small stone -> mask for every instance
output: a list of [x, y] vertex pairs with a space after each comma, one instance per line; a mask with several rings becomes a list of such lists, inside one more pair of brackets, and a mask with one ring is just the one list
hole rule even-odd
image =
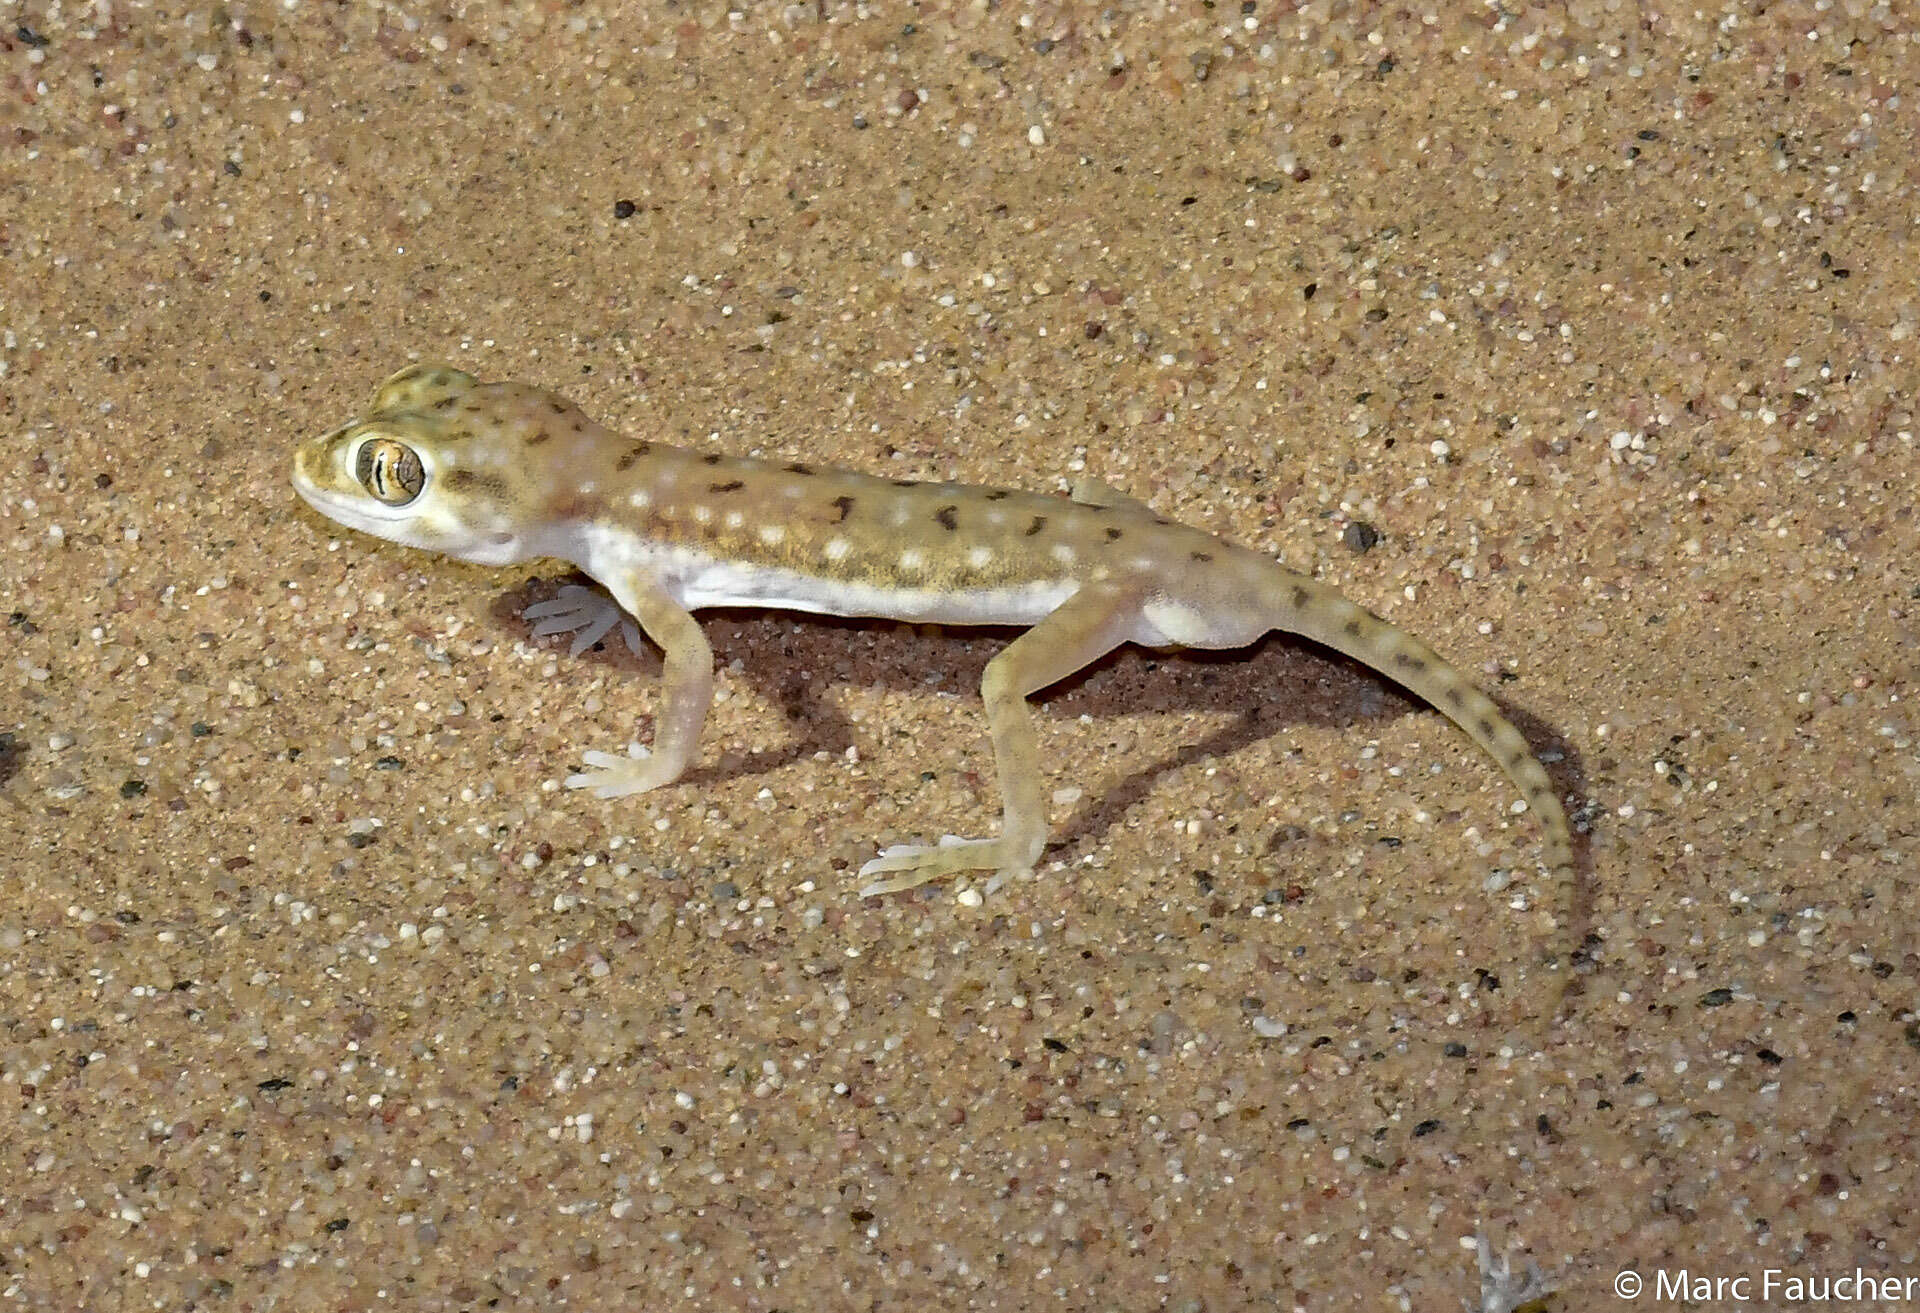
[[1343, 532], [1342, 542], [1345, 546], [1356, 555], [1365, 553], [1377, 545], [1380, 539], [1380, 534], [1371, 524], [1361, 521], [1351, 521]]

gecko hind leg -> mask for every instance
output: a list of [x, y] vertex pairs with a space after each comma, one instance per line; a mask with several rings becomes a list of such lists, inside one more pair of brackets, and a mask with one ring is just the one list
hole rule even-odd
[[893, 845], [860, 869], [860, 876], [895, 873], [860, 889], [861, 897], [898, 892], [962, 870], [993, 870], [1005, 875], [1030, 870], [1045, 847], [1047, 818], [1035, 736], [1026, 698], [1084, 667], [1127, 640], [1138, 625], [1145, 588], [1139, 582], [1085, 584], [1071, 598], [1003, 650], [987, 666], [981, 684], [1004, 813], [998, 837], [966, 840], [948, 836], [935, 845]]

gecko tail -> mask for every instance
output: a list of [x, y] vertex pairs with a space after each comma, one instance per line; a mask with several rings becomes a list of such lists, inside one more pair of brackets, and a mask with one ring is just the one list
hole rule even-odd
[[1544, 829], [1546, 867], [1559, 878], [1573, 875], [1572, 836], [1566, 813], [1547, 773], [1523, 735], [1491, 699], [1461, 671], [1426, 644], [1314, 580], [1283, 571], [1273, 603], [1274, 627], [1301, 635], [1341, 653], [1393, 679], [1441, 712], [1496, 761], [1518, 790]]

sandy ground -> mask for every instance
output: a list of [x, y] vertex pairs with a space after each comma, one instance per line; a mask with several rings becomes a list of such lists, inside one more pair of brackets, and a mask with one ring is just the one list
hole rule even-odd
[[[1916, 37], [1880, 4], [1729, 6], [1646, 18], [1636, 5], [1154, 3], [1093, 6], [152, 5], [72, 2], [17, 7], [0, 32], [0, 601], [0, 832], [0, 1308], [1454, 1309], [1479, 1294], [1473, 1237], [1562, 1283], [1547, 1308], [1611, 1308], [1616, 1272], [1640, 1274], [1643, 1307], [1679, 1307], [1673, 1279], [1746, 1281], [1744, 1307], [1789, 1306], [1784, 1279], [1903, 1278], [1920, 1306], [1915, 896], [1920, 529], [1915, 525]], [[1083, 471], [1327, 580], [1450, 654], [1516, 711], [1586, 831], [1578, 884], [1548, 881], [1511, 786], [1450, 724], [1366, 669], [1281, 637], [1236, 660], [1122, 654], [1047, 698], [1041, 718], [1057, 841], [1032, 879], [861, 902], [853, 872], [878, 844], [991, 824], [992, 776], [974, 686], [1001, 637], [742, 612], [710, 618], [723, 689], [696, 772], [660, 794], [609, 804], [559, 787], [582, 753], [649, 731], [657, 662], [612, 643], [576, 658], [520, 615], [566, 568], [489, 572], [352, 535], [298, 505], [286, 482], [293, 443], [351, 417], [389, 371], [430, 358], [555, 387], [629, 434], [892, 473], [1059, 490]]]

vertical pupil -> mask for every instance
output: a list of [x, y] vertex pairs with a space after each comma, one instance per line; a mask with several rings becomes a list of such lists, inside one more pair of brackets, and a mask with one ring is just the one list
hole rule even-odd
[[411, 447], [403, 447], [395, 471], [395, 476], [399, 484], [400, 490], [409, 500], [419, 494], [424, 482], [422, 463], [416, 451]]
[[418, 453], [411, 447], [388, 440], [375, 439], [362, 444], [355, 457], [355, 478], [377, 499], [395, 505], [403, 505], [418, 496], [424, 485], [424, 468]]

